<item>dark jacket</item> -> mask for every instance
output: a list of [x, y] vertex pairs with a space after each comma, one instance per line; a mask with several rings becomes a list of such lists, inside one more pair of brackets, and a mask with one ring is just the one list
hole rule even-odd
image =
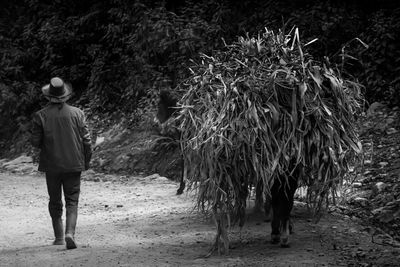
[[33, 146], [40, 148], [40, 152], [39, 171], [48, 172], [79, 172], [88, 169], [91, 156], [91, 140], [89, 130], [85, 118], [84, 112], [78, 108], [69, 105], [65, 103], [50, 104], [34, 114], [33, 118], [32, 129], [31, 142]]

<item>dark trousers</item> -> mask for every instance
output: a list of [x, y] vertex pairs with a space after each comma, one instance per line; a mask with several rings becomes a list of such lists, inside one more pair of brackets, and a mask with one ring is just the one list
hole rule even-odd
[[78, 205], [80, 190], [80, 184], [81, 172], [60, 173], [46, 172], [46, 180], [48, 192], [50, 198], [48, 207], [51, 218], [54, 219], [61, 218], [63, 212], [62, 195], [62, 191], [64, 192], [64, 196], [67, 213], [69, 209], [70, 210], [76, 210]]

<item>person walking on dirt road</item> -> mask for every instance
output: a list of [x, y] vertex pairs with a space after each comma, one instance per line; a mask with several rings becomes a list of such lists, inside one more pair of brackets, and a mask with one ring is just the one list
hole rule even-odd
[[[50, 200], [49, 201], [48, 207], [52, 222], [55, 238], [54, 245], [62, 245], [66, 244], [66, 249], [73, 249], [77, 247], [74, 237], [77, 220], [80, 189], [81, 172], [88, 169], [91, 156], [91, 141], [89, 129], [85, 119], [85, 115], [83, 111], [66, 103], [71, 95], [71, 88], [61, 78], [55, 77], [50, 80], [50, 83], [42, 88], [42, 93], [49, 101], [48, 105], [33, 115], [31, 142], [33, 146], [40, 149], [39, 171], [45, 172], [47, 188]], [[66, 222], [65, 237], [64, 234], [62, 216], [63, 212], [62, 191], [64, 192], [65, 205], [66, 209]]]

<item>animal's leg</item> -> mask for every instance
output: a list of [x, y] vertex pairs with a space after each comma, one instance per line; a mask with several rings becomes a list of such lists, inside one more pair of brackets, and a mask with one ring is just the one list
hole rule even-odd
[[225, 254], [229, 254], [229, 245], [228, 226], [229, 228], [228, 222], [228, 218], [227, 214], [223, 212], [218, 213], [217, 214], [218, 210], [214, 208], [213, 211], [214, 219], [217, 229], [217, 233], [215, 239], [215, 241], [206, 257], [208, 257], [212, 255], [214, 251], [218, 250], [218, 255]]
[[265, 196], [264, 205], [264, 210], [266, 218], [265, 221], [271, 221], [273, 216], [271, 201], [272, 201], [271, 196], [267, 195]]
[[182, 161], [181, 170], [180, 185], [177, 191], [177, 195], [178, 195], [182, 194], [184, 190], [186, 185], [187, 173], [187, 165], [185, 164], [183, 158]]
[[289, 247], [289, 243], [290, 227], [290, 222], [289, 217], [286, 216], [281, 219], [282, 230], [282, 234], [280, 239], [280, 243], [281, 247]]
[[263, 185], [262, 181], [259, 181], [256, 185], [256, 191], [254, 211], [257, 212], [261, 212], [263, 208], [262, 209], [264, 201], [263, 196]]
[[185, 188], [186, 184], [184, 180], [182, 179], [181, 178], [180, 185], [177, 191], [177, 195], [178, 195], [182, 194]]
[[242, 186], [240, 191], [239, 192], [239, 196], [240, 194], [238, 205], [239, 205], [238, 212], [239, 223], [239, 227], [242, 228], [245, 222], [246, 212], [246, 200], [248, 196], [248, 186], [246, 183], [242, 183]]
[[271, 204], [272, 208], [272, 212], [271, 229], [272, 229], [271, 234], [271, 243], [274, 244], [278, 244], [280, 241], [280, 223], [281, 225], [280, 218], [280, 212], [279, 201], [277, 192], [274, 193], [272, 190]]
[[293, 207], [294, 198], [294, 194], [297, 188], [297, 182], [296, 178], [289, 177], [289, 182], [287, 186], [281, 187], [279, 194], [280, 198], [280, 218], [282, 230], [281, 239], [280, 241], [281, 247], [289, 247], [289, 236], [292, 231], [292, 227], [290, 219], [290, 214]]
[[[299, 172], [296, 172], [294, 177], [293, 175], [289, 180], [289, 216], [293, 208], [294, 204], [294, 196], [296, 191], [298, 187], [298, 182]], [[289, 231], [291, 235], [294, 231], [294, 227], [292, 219], [289, 217]]]

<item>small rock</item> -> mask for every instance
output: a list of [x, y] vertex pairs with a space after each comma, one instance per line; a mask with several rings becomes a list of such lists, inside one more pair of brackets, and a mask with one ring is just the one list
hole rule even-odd
[[145, 177], [146, 181], [148, 178], [148, 180], [152, 180], [156, 179], [160, 177], [160, 175], [156, 173], [157, 174], [153, 174]]
[[25, 155], [18, 157], [13, 160], [3, 163], [3, 167], [14, 165], [18, 165], [24, 163], [32, 163], [33, 161], [32, 157], [28, 156], [23, 156]]
[[393, 117], [390, 117], [386, 119], [386, 123], [389, 124], [393, 123], [395, 120]]
[[364, 164], [367, 165], [371, 164], [372, 162], [372, 160], [366, 159], [368, 160], [364, 160]]
[[106, 162], [107, 161], [101, 158], [99, 158], [97, 159], [98, 165], [99, 167], [103, 167], [105, 164]]
[[357, 204], [364, 207], [365, 205], [366, 207], [369, 203], [368, 199], [361, 197], [357, 197], [355, 198], [351, 201], [355, 204]]
[[372, 103], [369, 107], [367, 111], [367, 116], [371, 116], [377, 113], [377, 111], [382, 109], [383, 107], [384, 109], [384, 105], [378, 102], [373, 102], [375, 103]]
[[386, 162], [380, 162], [378, 163], [382, 168], [388, 165], [390, 163]]
[[384, 223], [388, 223], [394, 220], [395, 218], [393, 213], [391, 212], [393, 211], [386, 211], [379, 216], [379, 220]]
[[385, 209], [385, 207], [382, 207], [375, 209], [371, 211], [375, 218], [382, 222], [387, 223], [393, 220], [394, 219], [393, 212], [389, 210]]
[[398, 132], [399, 131], [394, 128], [390, 128], [386, 130], [386, 134], [389, 135], [394, 134]]
[[95, 175], [96, 174], [94, 170], [90, 169], [86, 171], [85, 170], [84, 175]]
[[360, 251], [358, 251], [357, 254], [358, 257], [365, 257], [366, 256], [366, 252]]
[[349, 232], [353, 234], [356, 233], [360, 232], [355, 228], [354, 229], [353, 227], [349, 229]]
[[386, 185], [386, 184], [382, 182], [379, 182], [375, 184], [372, 189], [374, 194], [376, 195], [377, 194], [381, 192], [385, 189]]
[[105, 141], [105, 137], [97, 137], [96, 141], [94, 147], [95, 145], [95, 147], [100, 145], [101, 144]]
[[32, 164], [28, 163], [29, 164], [23, 163], [22, 164], [14, 165], [9, 165], [5, 167], [5, 169], [13, 172], [20, 173], [29, 173], [33, 172], [38, 168]]
[[394, 219], [400, 219], [400, 208], [398, 211], [393, 214]]

